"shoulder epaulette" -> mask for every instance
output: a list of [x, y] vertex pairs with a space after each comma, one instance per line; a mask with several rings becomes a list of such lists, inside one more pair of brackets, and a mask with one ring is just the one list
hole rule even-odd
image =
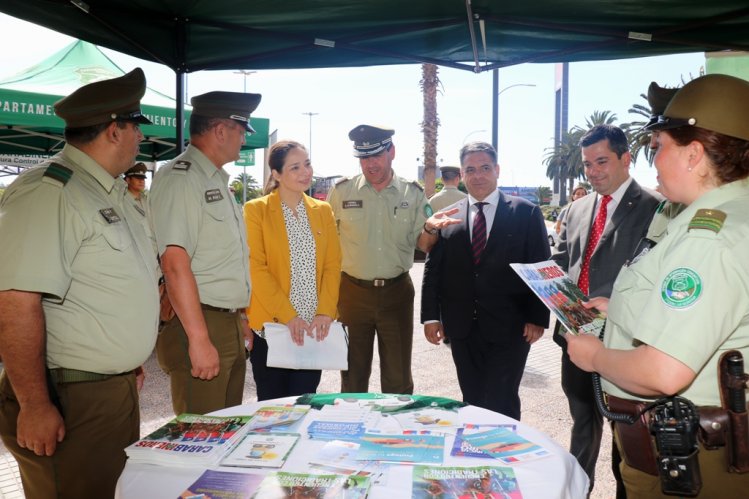
[[348, 177], [343, 177], [335, 181], [335, 185], [339, 185], [344, 183], [350, 180], [350, 178]]
[[424, 187], [417, 181], [415, 180], [410, 182], [412, 184], [420, 190], [423, 191], [424, 189]]
[[188, 171], [191, 166], [191, 162], [183, 160], [181, 160], [175, 162], [173, 168], [174, 170], [183, 171]]
[[58, 163], [53, 162], [44, 170], [43, 176], [54, 180], [58, 182], [63, 186], [67, 184], [74, 172], [69, 168]]
[[697, 229], [708, 230], [716, 233], [719, 233], [722, 228], [727, 216], [725, 212], [713, 209], [699, 209], [690, 221], [688, 226], [688, 230]]
[[656, 209], [656, 213], [661, 213], [663, 210], [667, 202], [665, 199], [658, 204]]

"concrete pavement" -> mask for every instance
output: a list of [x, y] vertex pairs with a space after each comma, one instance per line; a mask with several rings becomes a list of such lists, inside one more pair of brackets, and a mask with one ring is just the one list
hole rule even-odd
[[[521, 385], [522, 415], [523, 422], [539, 429], [566, 448], [569, 443], [569, 429], [571, 425], [566, 399], [560, 387], [560, 348], [551, 340], [551, 331], [547, 330], [544, 336], [532, 346]], [[446, 397], [462, 400], [450, 352], [446, 345], [434, 346], [425, 340], [418, 319], [418, 311], [423, 264], [415, 264], [411, 274], [417, 293], [414, 318], [414, 339], [412, 367], [416, 393]], [[145, 434], [160, 426], [173, 416], [171, 410], [168, 379], [161, 371], [153, 354], [146, 363], [147, 377], [141, 396], [142, 429], [141, 434]], [[590, 499], [607, 499], [615, 497], [614, 483], [610, 470], [610, 449], [611, 435], [606, 426], [597, 472], [596, 487]], [[0, 497], [9, 499], [24, 498], [15, 462], [0, 443]], [[340, 376], [338, 372], [325, 371], [318, 392], [340, 392]], [[256, 400], [254, 383], [249, 364], [244, 401]], [[376, 392], [380, 390], [378, 360], [375, 352], [370, 390]]]

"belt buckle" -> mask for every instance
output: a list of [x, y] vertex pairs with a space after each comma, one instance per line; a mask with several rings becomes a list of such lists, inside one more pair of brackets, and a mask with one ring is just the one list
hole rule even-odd
[[384, 279], [374, 279], [373, 282], [373, 286], [376, 287], [384, 287], [385, 285], [386, 280]]

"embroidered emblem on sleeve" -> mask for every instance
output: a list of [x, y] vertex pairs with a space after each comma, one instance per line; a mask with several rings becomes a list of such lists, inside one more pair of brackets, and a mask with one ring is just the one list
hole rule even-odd
[[431, 217], [433, 214], [434, 213], [432, 207], [427, 202], [424, 207], [424, 213], [427, 218]]
[[683, 309], [691, 306], [699, 299], [703, 291], [701, 277], [694, 270], [687, 268], [677, 268], [669, 273], [663, 281], [661, 288], [661, 293], [662, 301], [668, 306], [675, 309]]

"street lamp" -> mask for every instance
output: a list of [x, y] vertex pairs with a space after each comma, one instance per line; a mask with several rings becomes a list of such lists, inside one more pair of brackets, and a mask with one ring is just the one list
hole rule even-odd
[[[242, 200], [243, 207], [247, 200], [247, 188], [248, 186], [246, 170], [246, 163], [243, 166], [242, 183], [243, 181], [242, 194]], [[247, 90], [246, 84], [247, 76], [252, 74], [257, 73], [257, 71], [239, 70], [234, 72], [234, 74], [239, 74], [243, 75], [243, 90], [245, 94]]]
[[498, 70], [494, 69], [493, 72], [493, 95], [492, 118], [492, 144], [496, 151], [498, 148], [498, 120], [499, 96], [507, 90], [517, 87], [535, 87], [535, 84], [525, 83], [519, 83], [510, 85], [500, 90], [499, 89], [499, 75]]
[[309, 156], [310, 162], [312, 159], [312, 117], [319, 114], [320, 113], [310, 112], [304, 112], [303, 115], [305, 115], [309, 116], [309, 146], [308, 144], [309, 152]]
[[487, 131], [484, 129], [480, 129], [482, 130], [474, 130], [468, 133], [463, 139], [461, 143], [462, 145], [466, 144], [467, 139], [472, 135], [478, 133], [482, 133]]

